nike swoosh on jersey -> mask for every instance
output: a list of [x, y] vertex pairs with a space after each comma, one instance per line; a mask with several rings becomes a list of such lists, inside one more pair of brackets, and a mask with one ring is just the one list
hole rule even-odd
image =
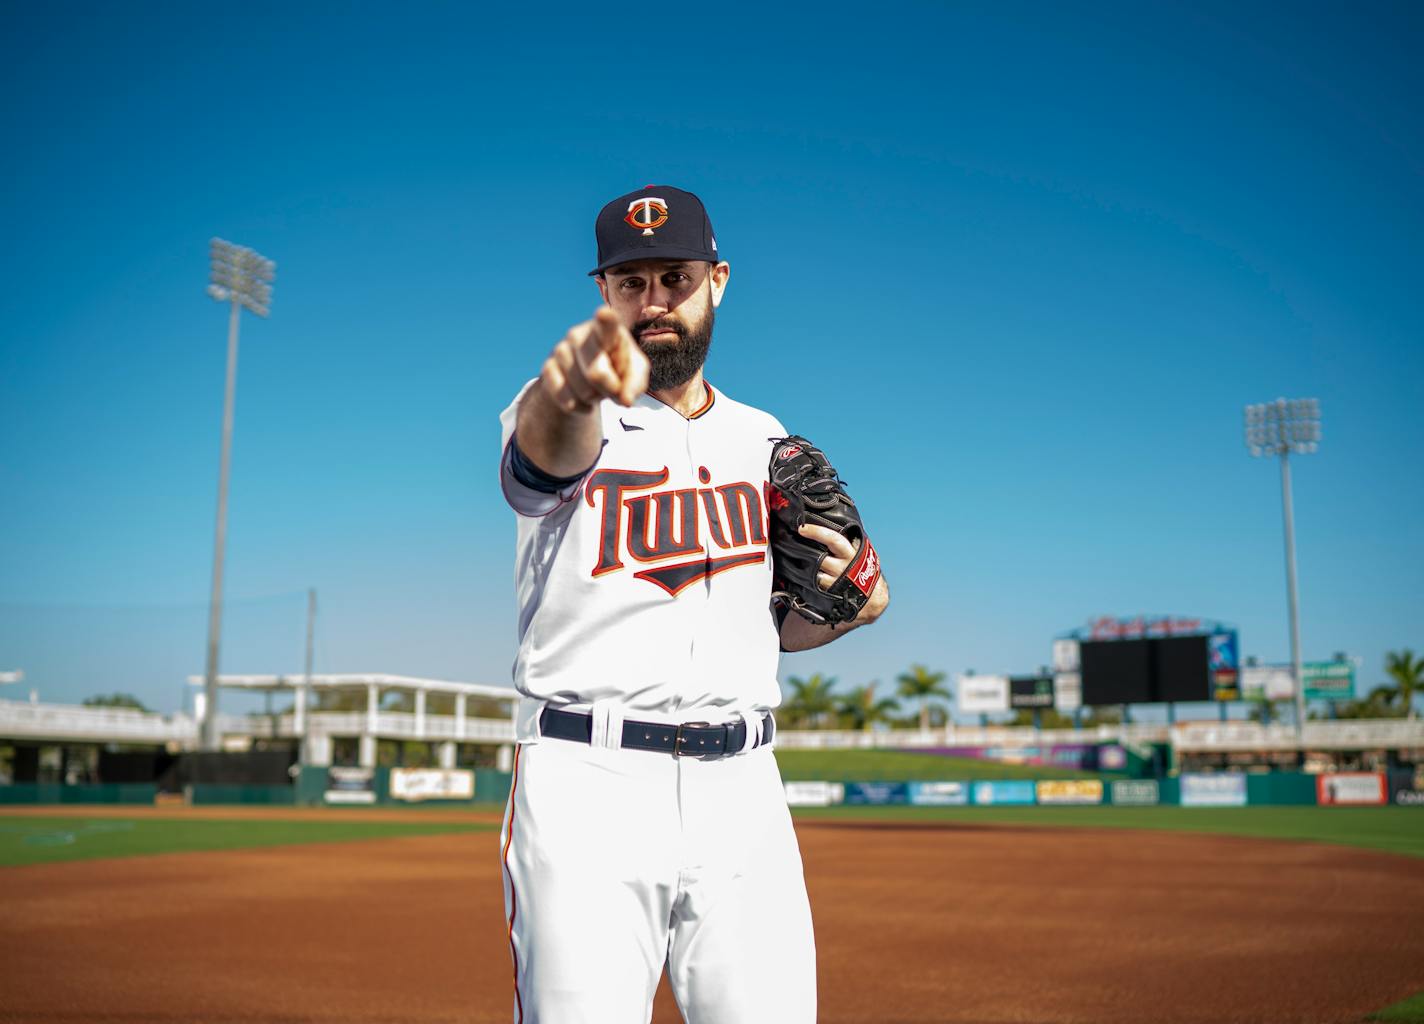
[[627, 423], [620, 417], [619, 420], [620, 424], [625, 431], [640, 431], [646, 429], [643, 427], [635, 424], [631, 425]]

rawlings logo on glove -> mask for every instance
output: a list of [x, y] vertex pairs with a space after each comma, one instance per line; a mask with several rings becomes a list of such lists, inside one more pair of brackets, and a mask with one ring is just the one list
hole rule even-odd
[[[854, 620], [871, 596], [880, 577], [879, 559], [865, 534], [858, 510], [826, 456], [805, 438], [794, 435], [774, 440], [769, 470], [770, 545], [773, 557], [773, 597], [813, 623], [833, 625]], [[798, 528], [807, 523], [829, 528], [860, 548], [845, 570], [826, 590], [820, 587], [816, 577], [829, 551], [825, 546], [802, 536]]]
[[847, 569], [847, 574], [852, 584], [869, 598], [880, 575], [878, 558], [868, 539], [863, 541], [857, 560]]

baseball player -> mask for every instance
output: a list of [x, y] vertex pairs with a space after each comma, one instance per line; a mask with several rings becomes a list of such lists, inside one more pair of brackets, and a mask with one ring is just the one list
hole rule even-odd
[[[826, 626], [773, 607], [767, 458], [786, 430], [772, 415], [738, 402], [705, 382], [702, 370], [730, 273], [700, 199], [675, 187], [649, 186], [609, 202], [596, 218], [597, 265], [592, 272], [604, 302], [591, 319], [571, 328], [502, 415], [501, 483], [517, 519], [516, 572], [519, 644], [513, 679], [520, 692], [513, 782], [500, 837], [518, 1024], [647, 1022], [664, 966], [683, 1016], [693, 1024], [815, 1021], [814, 939], [800, 856], [772, 749], [779, 651], [809, 650], [880, 616], [889, 600], [877, 567], [865, 605], [852, 621]], [[850, 566], [863, 542], [810, 524], [801, 533], [826, 548], [818, 581], [826, 588]]]

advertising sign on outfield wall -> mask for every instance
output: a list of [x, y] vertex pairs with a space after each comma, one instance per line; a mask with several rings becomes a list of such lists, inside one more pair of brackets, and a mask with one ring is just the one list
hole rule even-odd
[[844, 803], [867, 805], [905, 804], [909, 802], [909, 784], [905, 782], [846, 782], [844, 786]]
[[1392, 801], [1395, 805], [1424, 807], [1424, 764], [1420, 764], [1413, 768], [1402, 768], [1389, 771], [1389, 787]]
[[1099, 804], [1103, 802], [1104, 787], [1100, 780], [1044, 780], [1036, 784], [1036, 796], [1038, 804]]
[[1106, 744], [1098, 749], [1098, 767], [1104, 770], [1113, 771], [1119, 771], [1125, 769], [1127, 764], [1127, 752], [1122, 746], [1115, 744]]
[[960, 758], [969, 758], [993, 761], [1010, 764], [1050, 765], [1069, 770], [1095, 770], [1098, 766], [1098, 745], [1081, 743], [1077, 744], [960, 746], [923, 748], [923, 753]]
[[324, 795], [324, 802], [338, 804], [375, 804], [375, 796], [373, 784], [375, 769], [367, 767], [332, 767], [327, 770], [328, 774], [327, 789]]
[[965, 805], [969, 803], [969, 785], [965, 782], [934, 781], [910, 782], [909, 797], [910, 803], [920, 805]]
[[1323, 805], [1373, 805], [1386, 803], [1389, 797], [1384, 773], [1345, 772], [1320, 775], [1316, 780], [1318, 804]]
[[821, 781], [788, 781], [784, 783], [788, 806], [829, 806], [840, 801], [844, 793], [840, 784]]
[[973, 787], [973, 802], [977, 805], [1014, 805], [1033, 804], [1035, 800], [1034, 782], [1027, 780], [995, 780], [976, 782]]
[[957, 690], [959, 710], [964, 713], [985, 714], [1004, 712], [1009, 710], [1009, 679], [1005, 676], [995, 676], [965, 675], [958, 678], [956, 690]]
[[1116, 805], [1133, 806], [1150, 806], [1158, 804], [1160, 799], [1159, 786], [1157, 780], [1115, 780], [1111, 787], [1111, 802]]
[[1397, 768], [1390, 771], [1390, 799], [1402, 808], [1424, 808], [1424, 763], [1419, 763], [1412, 768]]
[[1246, 777], [1243, 773], [1232, 772], [1228, 773], [1185, 773], [1180, 776], [1180, 802], [1182, 806], [1214, 807], [1229, 806], [1244, 806], [1247, 802], [1247, 790]]
[[390, 774], [390, 793], [394, 799], [409, 801], [420, 801], [430, 799], [457, 800], [473, 800], [475, 788], [475, 771], [468, 769], [437, 769], [393, 768]]

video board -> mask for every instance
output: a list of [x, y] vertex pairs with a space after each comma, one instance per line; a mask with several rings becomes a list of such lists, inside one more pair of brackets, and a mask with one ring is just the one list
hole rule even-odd
[[1151, 702], [1151, 682], [1152, 676], [1150, 640], [1144, 639], [1085, 641], [1080, 644], [1080, 664], [1082, 704], [1086, 706], [1114, 705]]
[[1208, 647], [1209, 639], [1206, 634], [1114, 640], [1085, 640], [1080, 645], [1082, 704], [1090, 706], [1149, 703], [1204, 701], [1213, 699]]
[[1208, 660], [1207, 636], [1179, 636], [1151, 640], [1152, 648], [1154, 691], [1153, 701], [1161, 702], [1205, 701], [1213, 699]]

